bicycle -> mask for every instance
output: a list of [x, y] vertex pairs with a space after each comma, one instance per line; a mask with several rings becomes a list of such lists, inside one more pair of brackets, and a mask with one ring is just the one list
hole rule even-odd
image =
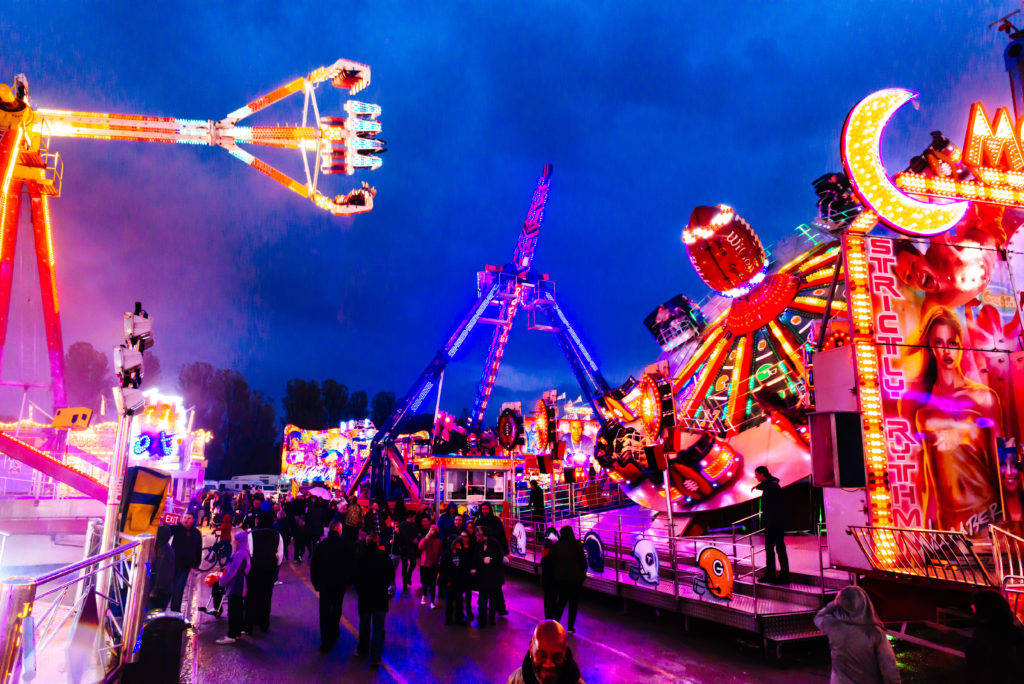
[[230, 554], [230, 542], [218, 541], [209, 546], [204, 548], [200, 564], [198, 569], [203, 572], [211, 570], [217, 567], [222, 570], [226, 567]]

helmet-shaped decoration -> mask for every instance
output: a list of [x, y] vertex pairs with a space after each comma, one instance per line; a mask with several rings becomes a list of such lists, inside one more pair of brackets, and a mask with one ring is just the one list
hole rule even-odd
[[703, 549], [698, 556], [698, 565], [704, 572], [704, 580], [709, 592], [720, 599], [729, 600], [733, 599], [733, 567], [727, 555], [720, 549], [710, 546]]
[[755, 285], [764, 280], [767, 271], [765, 251], [758, 237], [749, 224], [728, 205], [718, 205], [714, 207], [698, 206], [693, 210], [689, 222], [683, 231], [682, 238], [690, 260], [698, 274], [709, 287], [727, 296], [734, 297], [744, 295]]

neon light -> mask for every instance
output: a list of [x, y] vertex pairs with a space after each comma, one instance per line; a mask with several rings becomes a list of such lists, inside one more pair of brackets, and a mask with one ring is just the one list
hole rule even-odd
[[[860, 235], [848, 234], [843, 237], [846, 262], [848, 295], [852, 324], [852, 340], [857, 373], [858, 397], [861, 409], [870, 523], [873, 527], [893, 527], [892, 505], [888, 483], [888, 463], [883, 425], [883, 415], [877, 356], [874, 344], [874, 315], [870, 292], [868, 255], [866, 249], [867, 239]], [[891, 531], [873, 530], [873, 534], [879, 561], [885, 566], [893, 563], [897, 557]]]
[[894, 113], [907, 102], [917, 97], [917, 93], [907, 90], [893, 88], [879, 91], [866, 97], [851, 110], [844, 125], [841, 141], [843, 165], [859, 199], [892, 228], [911, 235], [935, 235], [949, 230], [963, 218], [969, 206], [969, 202], [956, 202], [948, 204], [932, 204], [916, 200], [899, 191], [887, 175], [880, 154], [880, 142], [884, 128]]

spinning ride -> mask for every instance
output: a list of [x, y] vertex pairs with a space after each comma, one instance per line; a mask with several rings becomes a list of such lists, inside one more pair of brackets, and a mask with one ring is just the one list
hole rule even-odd
[[604, 399], [613, 420], [606, 421], [598, 439], [596, 457], [636, 502], [663, 511], [666, 505], [662, 477], [648, 455], [651, 447], [664, 449], [669, 471], [669, 495], [674, 511], [683, 513], [724, 506], [750, 499], [754, 467], [765, 464], [787, 484], [810, 474], [807, 427], [801, 409], [807, 406], [806, 348], [824, 335], [823, 348], [845, 343], [847, 336], [845, 322], [838, 324], [833, 316], [847, 316], [839, 242], [822, 242], [772, 265], [755, 231], [730, 206], [696, 207], [681, 237], [690, 260], [701, 279], [716, 293], [701, 310], [679, 295], [652, 313], [645, 322], [664, 348], [661, 358], [638, 382], [631, 379]]
[[[510, 262], [502, 266], [487, 265], [477, 275], [477, 300], [404, 397], [397, 403], [394, 411], [374, 437], [370, 458], [364, 468], [370, 471], [372, 496], [380, 496], [390, 485], [392, 469], [401, 478], [414, 497], [419, 493], [395, 444], [398, 434], [406, 420], [416, 412], [428, 396], [438, 390], [443, 372], [478, 323], [495, 325], [470, 418], [470, 431], [480, 434], [491, 393], [517, 313], [526, 311], [530, 330], [553, 333], [581, 388], [585, 399], [596, 410], [600, 410], [600, 399], [610, 389], [593, 358], [577, 335], [556, 297], [554, 284], [549, 277], [533, 269], [533, 258], [543, 221], [552, 170], [548, 163], [542, 170]], [[361, 471], [350, 488], [350, 493], [365, 474]]]
[[[376, 191], [365, 183], [346, 194], [330, 197], [320, 192], [321, 176], [379, 169], [385, 145], [375, 137], [380, 131], [380, 106], [350, 99], [343, 104], [344, 117], [322, 115], [316, 97], [315, 89], [326, 81], [353, 96], [370, 84], [370, 67], [344, 59], [316, 69], [254, 100], [218, 121], [33, 108], [30, 103], [27, 78], [20, 74], [12, 87], [0, 82], [0, 359], [6, 341], [22, 195], [29, 196], [51, 379], [50, 385], [54, 409], [68, 406], [64, 375], [64, 355], [48, 199], [61, 195], [63, 168], [60, 154], [52, 150], [50, 142], [54, 137], [173, 143], [217, 146], [333, 215], [349, 215], [371, 211]], [[79, 472], [64, 466], [65, 448], [63, 441], [43, 452], [3, 434], [0, 438], [0, 451], [26, 464], [92, 495], [95, 483], [82, 483]], [[246, 118], [298, 92], [304, 95], [303, 117], [299, 126], [238, 126]], [[303, 164], [303, 180], [295, 179], [242, 148], [249, 144], [297, 150]], [[35, 383], [0, 381], [0, 385], [31, 387]]]

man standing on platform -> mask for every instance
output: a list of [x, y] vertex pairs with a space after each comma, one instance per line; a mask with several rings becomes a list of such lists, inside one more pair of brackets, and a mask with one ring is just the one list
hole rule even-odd
[[[762, 520], [764, 527], [766, 554], [766, 571], [763, 579], [766, 583], [783, 585], [790, 583], [788, 558], [784, 538], [786, 523], [785, 504], [778, 478], [774, 477], [764, 465], [755, 468], [755, 475], [759, 483], [754, 488], [762, 491]], [[776, 573], [776, 553], [778, 557], [779, 571]]]
[[175, 565], [170, 608], [176, 612], [181, 612], [181, 606], [185, 589], [192, 571], [197, 570], [200, 563], [203, 544], [202, 535], [194, 525], [194, 514], [186, 513], [182, 515], [180, 523], [173, 527], [171, 546], [174, 551]]

